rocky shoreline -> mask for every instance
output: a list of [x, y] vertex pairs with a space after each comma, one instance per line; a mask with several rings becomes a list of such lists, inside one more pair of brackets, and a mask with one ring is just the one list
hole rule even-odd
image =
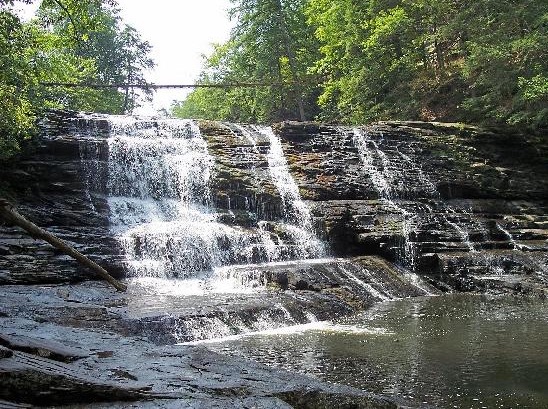
[[161, 346], [153, 342], [146, 335], [155, 327], [141, 328], [142, 336], [128, 335], [139, 330], [127, 322], [127, 295], [115, 293], [103, 283], [91, 281], [75, 285], [21, 286], [1, 286], [0, 291], [3, 302], [0, 314], [0, 389], [0, 407], [58, 406], [69, 407], [133, 407], [138, 401], [138, 407], [241, 408], [259, 407], [268, 408], [312, 407], [317, 408], [343, 407], [392, 408], [406, 407], [404, 403], [392, 399], [374, 395], [352, 388], [324, 383], [311, 378], [267, 367], [256, 363], [213, 353], [204, 346], [180, 345]]

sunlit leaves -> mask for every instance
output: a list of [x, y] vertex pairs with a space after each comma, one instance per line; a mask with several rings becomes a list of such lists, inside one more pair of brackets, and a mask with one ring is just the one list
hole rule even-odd
[[312, 118], [317, 114], [318, 77], [308, 70], [319, 55], [317, 41], [313, 35], [314, 29], [306, 23], [304, 12], [306, 0], [233, 0], [232, 17], [238, 20], [228, 43], [216, 47], [215, 51], [206, 61], [199, 81], [214, 83], [258, 83], [263, 85], [253, 88], [233, 88], [220, 91], [212, 89], [197, 89], [187, 99], [174, 107], [173, 113], [178, 116], [190, 116], [251, 122], [265, 122], [301, 118], [300, 106], [302, 106], [305, 117]]
[[42, 0], [36, 19], [23, 23], [7, 6], [13, 1], [0, 1], [0, 102], [0, 156], [8, 157], [16, 152], [22, 140], [31, 136], [35, 130], [35, 121], [46, 109], [57, 108], [113, 113], [129, 112], [138, 104], [138, 96], [130, 91], [122, 92], [115, 89], [96, 89], [84, 87], [49, 87], [42, 83], [63, 83], [76, 84], [99, 83], [131, 83], [146, 84], [143, 72], [153, 67], [153, 62], [149, 57], [150, 47], [133, 28], [121, 24], [115, 1], [85, 0]]

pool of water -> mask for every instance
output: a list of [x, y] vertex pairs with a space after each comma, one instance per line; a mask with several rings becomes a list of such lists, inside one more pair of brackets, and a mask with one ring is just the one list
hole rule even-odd
[[548, 302], [537, 299], [483, 296], [459, 294], [382, 302], [360, 314], [337, 322], [297, 327], [293, 330], [276, 331], [209, 343], [208, 347], [218, 352], [246, 357], [270, 365], [308, 374], [327, 381], [346, 384], [380, 393], [402, 397], [415, 404], [426, 403], [435, 406], [449, 408], [548, 408]]

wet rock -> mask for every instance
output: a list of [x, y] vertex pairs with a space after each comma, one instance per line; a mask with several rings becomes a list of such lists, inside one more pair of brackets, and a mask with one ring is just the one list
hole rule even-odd
[[[327, 402], [334, 396], [339, 396], [347, 403], [369, 402], [370, 407], [403, 407], [399, 402], [351, 388], [324, 383], [308, 377], [270, 368], [246, 360], [216, 354], [200, 346], [156, 346], [140, 338], [126, 337], [104, 330], [68, 327], [50, 322], [39, 322], [21, 318], [0, 318], [1, 328], [9, 328], [13, 336], [51, 345], [64, 345], [80, 352], [82, 359], [69, 363], [63, 363], [25, 352], [14, 352], [12, 356], [0, 359], [0, 397], [21, 404], [58, 405], [70, 405], [74, 407], [125, 407], [123, 401], [135, 401], [136, 407], [178, 407], [189, 404], [193, 407], [244, 407], [248, 404], [269, 408], [302, 407], [296, 402], [317, 402], [318, 398]], [[90, 295], [98, 295], [97, 290], [90, 289]], [[10, 303], [7, 308], [19, 308]], [[394, 406], [385, 406], [392, 401]], [[104, 351], [107, 344], [110, 350]]]
[[0, 359], [3, 358], [8, 358], [14, 355], [12, 350], [2, 346], [0, 346]]
[[77, 351], [57, 343], [46, 340], [42, 340], [19, 335], [8, 335], [0, 333], [0, 344], [12, 350], [25, 352], [42, 357], [62, 362], [72, 362], [85, 357]]
[[149, 387], [124, 387], [111, 383], [98, 382], [93, 376], [85, 376], [82, 370], [24, 353], [15, 353], [12, 358], [0, 360], [0, 395], [7, 399], [27, 403], [43, 405], [51, 405], [81, 402], [141, 400], [147, 398]]
[[365, 393], [359, 397], [350, 397], [343, 393], [331, 393], [323, 391], [313, 390], [302, 391], [285, 393], [280, 396], [283, 400], [289, 403], [295, 408], [312, 409], [328, 409], [336, 407], [343, 409], [364, 409], [374, 407], [390, 409], [401, 407], [400, 405], [392, 400], [387, 400], [383, 402], [379, 397], [369, 395]]
[[[254, 282], [257, 287], [253, 293], [208, 293], [182, 296], [176, 292], [170, 293], [158, 287], [156, 292], [142, 286], [139, 281], [131, 282], [127, 294], [116, 293], [106, 283], [88, 282], [74, 285], [18, 286], [0, 287], [0, 295], [7, 305], [6, 316], [22, 316], [33, 320], [78, 328], [91, 328], [110, 331], [125, 336], [141, 336], [157, 344], [169, 344], [230, 336], [248, 332], [307, 323], [313, 320], [330, 320], [357, 312], [379, 301], [402, 297], [423, 295], [437, 292], [434, 288], [413, 278], [404, 271], [379, 258], [363, 257], [355, 259], [332, 259], [244, 266], [229, 269], [230, 276], [248, 287]], [[33, 344], [23, 337], [15, 338], [11, 335], [0, 336], [0, 343], [21, 351], [41, 351], [41, 355], [64, 361], [80, 358], [81, 354], [43, 341]], [[170, 284], [158, 282], [159, 287]], [[165, 292], [159, 297], [158, 291]]]
[[[471, 253], [466, 259], [470, 266], [482, 263], [495, 250], [511, 250], [522, 255], [513, 258], [513, 262], [485, 263], [483, 269], [473, 268], [475, 274], [492, 275], [495, 270], [500, 273], [525, 275], [531, 272], [531, 265], [537, 265], [537, 275], [546, 276], [546, 265], [524, 254], [531, 251], [545, 252], [546, 234], [544, 219], [547, 211], [548, 181], [547, 144], [532, 135], [511, 135], [500, 132], [453, 124], [410, 122], [384, 122], [356, 129], [285, 122], [275, 127], [282, 140], [285, 152], [303, 196], [307, 198], [318, 227], [337, 255], [380, 255], [421, 273], [432, 274], [439, 269], [439, 259], [452, 259], [455, 253]], [[355, 129], [365, 135], [370, 164], [364, 164], [353, 140], [357, 137]], [[455, 269], [441, 268], [446, 278], [466, 273], [465, 263], [461, 263], [463, 268]], [[389, 190], [383, 198], [379, 194], [379, 185], [386, 182]], [[460, 289], [475, 287], [458, 285]]]

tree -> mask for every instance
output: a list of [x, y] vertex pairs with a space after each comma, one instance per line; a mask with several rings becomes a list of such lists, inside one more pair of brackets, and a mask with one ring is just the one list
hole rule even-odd
[[492, 124], [517, 124], [532, 127], [547, 126], [548, 57], [545, 45], [548, 41], [548, 9], [544, 0], [503, 2], [492, 0], [371, 0], [360, 2], [349, 0], [310, 0], [307, 7], [309, 22], [317, 27], [316, 32], [322, 54], [313, 69], [324, 78], [323, 92], [319, 100], [323, 119], [358, 123], [379, 119], [420, 119], [455, 120]]
[[208, 83], [259, 83], [268, 85], [254, 88], [247, 88], [224, 90], [199, 89], [190, 94], [186, 100], [174, 106], [172, 112], [177, 115], [198, 113], [203, 116], [211, 118], [256, 122], [265, 122], [286, 119], [298, 119], [311, 118], [317, 114], [316, 100], [318, 93], [317, 78], [311, 77], [307, 71], [311, 63], [319, 56], [317, 42], [313, 35], [313, 29], [308, 25], [304, 14], [305, 0], [233, 0], [232, 18], [236, 18], [237, 23], [228, 42], [216, 48], [212, 56], [206, 60], [200, 81]]
[[[33, 131], [35, 118], [33, 114], [28, 92], [29, 87], [33, 84], [30, 65], [26, 58], [25, 51], [31, 40], [18, 17], [7, 9], [0, 9], [0, 109], [2, 113], [0, 117], [0, 158], [4, 159], [14, 154], [19, 148], [20, 142]], [[8, 2], [3, 1], [3, 6]]]
[[[49, 30], [64, 40], [64, 47], [72, 51], [77, 57], [87, 60], [92, 60], [95, 65], [95, 78], [89, 81], [104, 84], [120, 84], [129, 83], [145, 85], [144, 71], [154, 68], [154, 63], [148, 56], [151, 50], [150, 44], [142, 40], [138, 32], [130, 26], [121, 24], [119, 13], [115, 1], [85, 0], [44, 0], [41, 4], [38, 15], [39, 21], [43, 28]], [[139, 103], [140, 94], [134, 92], [133, 89], [125, 88], [122, 94], [115, 90], [104, 89], [99, 92], [106, 103], [98, 105], [96, 110], [103, 112], [124, 113], [132, 111]], [[143, 97], [150, 98], [152, 92], [146, 91]]]
[[10, 157], [18, 151], [23, 140], [32, 137], [36, 130], [35, 121], [46, 109], [57, 108], [112, 113], [130, 112], [138, 103], [139, 96], [128, 89], [123, 90], [109, 89], [95, 89], [83, 87], [46, 87], [43, 83], [131, 83], [145, 84], [144, 71], [154, 66], [149, 56], [150, 46], [133, 28], [121, 24], [115, 1], [83, 0], [42, 0], [36, 19], [23, 23], [12, 10], [13, 0], [0, 0], [0, 107], [2, 111], [0, 118], [0, 158]]
[[540, 0], [507, 2], [498, 2], [491, 0], [483, 0], [481, 6], [471, 3], [469, 8], [461, 12], [473, 23], [467, 41], [468, 55], [463, 65], [463, 75], [470, 87], [462, 106], [464, 112], [473, 119], [485, 118], [491, 123], [509, 123], [533, 127], [548, 126], [548, 56], [548, 8], [545, 2]]

